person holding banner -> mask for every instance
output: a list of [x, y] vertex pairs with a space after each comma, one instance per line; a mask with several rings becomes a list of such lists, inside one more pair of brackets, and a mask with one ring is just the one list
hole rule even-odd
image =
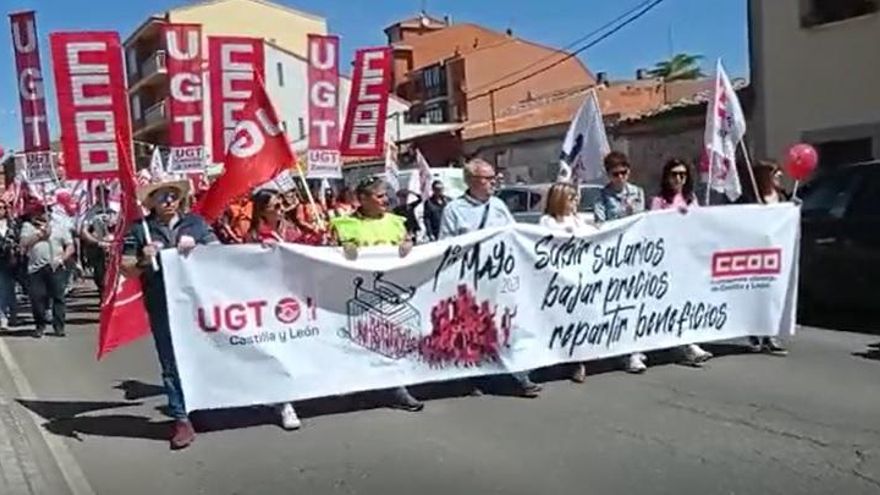
[[[494, 194], [498, 177], [493, 166], [484, 160], [475, 158], [464, 165], [464, 178], [468, 188], [464, 195], [450, 202], [444, 209], [440, 229], [440, 239], [453, 237], [488, 228], [501, 227], [515, 223], [513, 216], [504, 202]], [[541, 387], [530, 380], [528, 372], [519, 372], [511, 375], [516, 382], [523, 397], [534, 398], [539, 396]], [[474, 394], [481, 394], [481, 389], [477, 385], [474, 390]]]
[[[778, 204], [789, 200], [782, 186], [781, 181], [783, 174], [780, 168], [776, 163], [769, 161], [761, 161], [754, 166], [755, 177], [757, 184], [759, 195], [759, 203], [764, 204]], [[788, 350], [776, 339], [772, 337], [749, 337], [750, 344], [749, 347], [751, 351], [756, 353], [765, 352], [780, 356], [784, 356], [788, 354]]]
[[[373, 176], [362, 180], [355, 189], [360, 205], [359, 209], [351, 216], [333, 218], [331, 223], [339, 243], [343, 248], [346, 258], [354, 261], [357, 257], [357, 252], [360, 247], [375, 246], [398, 246], [401, 258], [407, 256], [413, 248], [413, 242], [406, 230], [404, 218], [387, 212], [388, 200], [385, 182], [379, 177]], [[424, 408], [424, 404], [413, 397], [405, 387], [399, 387], [393, 390], [394, 403], [392, 407], [412, 412], [418, 412]]]
[[[597, 223], [619, 219], [645, 211], [645, 198], [644, 191], [639, 187], [628, 182], [631, 168], [628, 158], [623, 152], [613, 151], [604, 158], [604, 167], [609, 178], [609, 183], [602, 189], [594, 207], [594, 212]], [[636, 374], [645, 372], [647, 368], [646, 362], [647, 356], [642, 353], [633, 353], [626, 358], [625, 367], [627, 372]]]
[[[285, 220], [283, 214], [284, 202], [282, 197], [277, 191], [266, 189], [256, 191], [253, 197], [253, 220], [250, 231], [250, 242], [260, 242], [264, 247], [270, 248], [282, 242], [298, 243], [302, 236], [298, 228], [293, 224]], [[301, 428], [301, 423], [291, 402], [286, 402], [279, 406], [282, 427], [286, 430], [295, 430]]]
[[6, 200], [0, 200], [0, 331], [8, 331], [10, 321], [14, 319], [16, 306], [15, 294], [16, 278], [16, 271], [18, 267], [19, 255], [18, 228], [15, 220], [11, 215], [9, 205]]
[[250, 242], [260, 242], [266, 245], [275, 244], [280, 242], [295, 243], [301, 242], [302, 234], [295, 224], [285, 219], [283, 214], [284, 206], [284, 201], [282, 197], [276, 190], [262, 189], [253, 194], [253, 220], [251, 224], [249, 238]]
[[[690, 166], [682, 160], [673, 158], [664, 165], [661, 182], [660, 194], [652, 198], [651, 205], [651, 210], [660, 210], [676, 208], [685, 215], [689, 208], [698, 207], [694, 190], [695, 179]], [[706, 351], [696, 344], [688, 344], [680, 349], [683, 356], [682, 364], [695, 367], [699, 367], [713, 357], [712, 353]]]
[[35, 324], [34, 338], [42, 338], [47, 325], [49, 304], [51, 301], [52, 326], [56, 336], [65, 336], [65, 316], [66, 310], [65, 291], [67, 283], [66, 265], [75, 253], [71, 230], [52, 224], [47, 207], [41, 203], [33, 203], [30, 210], [26, 213], [27, 219], [22, 225], [20, 243], [22, 251], [27, 252], [27, 268], [31, 305]]
[[[578, 189], [573, 184], [566, 182], [561, 182], [552, 186], [548, 192], [544, 214], [539, 221], [539, 225], [566, 235], [577, 233], [590, 233], [597, 229], [583, 220], [577, 211], [579, 203]], [[586, 370], [585, 363], [576, 363], [570, 379], [576, 383], [584, 383], [586, 379]]]
[[186, 255], [199, 245], [220, 243], [215, 234], [202, 217], [192, 213], [184, 213], [181, 203], [188, 193], [189, 182], [184, 180], [173, 182], [160, 182], [141, 187], [138, 191], [138, 198], [150, 213], [144, 222], [136, 222], [125, 237], [122, 265], [123, 272], [128, 276], [140, 276], [143, 288], [143, 296], [159, 359], [170, 413], [174, 421], [170, 442], [171, 449], [181, 449], [190, 445], [195, 439], [195, 432], [188, 417], [173, 350], [167, 304], [159, 254], [160, 249], [176, 247], [181, 254]]
[[604, 166], [610, 181], [602, 190], [594, 206], [595, 217], [597, 222], [604, 222], [622, 218], [645, 211], [645, 195], [643, 189], [628, 182], [631, 166], [627, 157], [623, 152], [613, 151], [604, 158]]

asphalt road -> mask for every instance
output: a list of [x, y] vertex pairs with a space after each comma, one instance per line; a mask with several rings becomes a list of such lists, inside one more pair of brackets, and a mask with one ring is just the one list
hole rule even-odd
[[149, 339], [118, 351], [101, 363], [95, 361], [97, 309], [94, 300], [76, 299], [67, 338], [34, 340], [23, 334], [4, 335], [0, 348], [15, 362], [0, 372], [18, 415], [35, 419], [30, 436], [49, 440], [33, 457], [42, 466], [44, 493], [63, 493], [58, 480], [73, 482], [74, 494], [377, 494], [573, 494], [596, 493], [680, 494], [880, 494], [880, 353], [875, 346], [880, 336], [804, 328], [791, 345], [792, 354], [785, 358], [748, 354], [734, 344], [713, 347], [721, 355], [700, 370], [669, 364], [658, 365], [641, 377], [610, 370], [610, 363], [596, 363], [586, 384], [574, 385], [545, 371], [545, 393], [537, 400], [498, 396], [466, 397], [453, 388], [416, 390], [416, 395], [432, 396], [423, 412], [414, 414], [372, 407], [364, 396], [314, 401], [297, 405], [305, 424], [300, 432], [283, 432], [267, 410], [249, 409], [200, 415], [197, 422], [204, 431], [189, 450], [173, 453], [168, 450], [158, 367]]

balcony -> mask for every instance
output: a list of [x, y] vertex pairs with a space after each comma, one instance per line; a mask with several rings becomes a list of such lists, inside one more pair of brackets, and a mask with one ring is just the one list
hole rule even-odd
[[163, 76], [167, 74], [166, 61], [166, 55], [164, 50], [157, 50], [138, 66], [137, 70], [134, 74], [130, 74], [129, 88], [129, 92], [134, 92], [146, 85], [153, 84], [161, 81]]
[[134, 122], [134, 134], [137, 135], [150, 132], [162, 127], [168, 123], [168, 109], [167, 100], [163, 99], [144, 110], [142, 117]]

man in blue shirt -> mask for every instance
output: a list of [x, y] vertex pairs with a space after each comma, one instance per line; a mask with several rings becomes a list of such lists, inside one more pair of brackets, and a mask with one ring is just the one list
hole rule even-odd
[[[462, 235], [485, 228], [501, 227], [515, 223], [511, 213], [503, 201], [494, 195], [497, 178], [493, 165], [481, 159], [473, 159], [464, 166], [464, 179], [469, 187], [464, 195], [448, 203], [444, 209], [440, 229], [440, 239]], [[527, 372], [511, 374], [518, 384], [522, 396], [531, 398], [538, 397], [541, 387], [530, 380]], [[479, 389], [474, 390], [479, 394]]]
[[615, 151], [608, 154], [604, 160], [604, 165], [610, 181], [601, 191], [599, 197], [594, 206], [594, 213], [597, 222], [601, 222], [619, 219], [645, 211], [645, 195], [643, 190], [639, 187], [629, 183], [630, 166], [627, 156], [621, 152]]
[[139, 198], [150, 212], [146, 220], [147, 233], [143, 222], [136, 222], [125, 237], [122, 265], [125, 276], [141, 276], [144, 300], [159, 359], [170, 412], [175, 421], [171, 437], [171, 448], [176, 450], [187, 447], [194, 441], [195, 433], [186, 411], [183, 394], [173, 351], [167, 303], [158, 251], [167, 248], [177, 248], [181, 254], [187, 254], [198, 245], [219, 243], [217, 237], [201, 216], [185, 212], [181, 205], [188, 191], [188, 181], [178, 181], [153, 184], [145, 187], [138, 192]]

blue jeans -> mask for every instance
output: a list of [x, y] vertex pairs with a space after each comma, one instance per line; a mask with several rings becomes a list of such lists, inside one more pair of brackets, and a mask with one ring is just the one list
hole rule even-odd
[[7, 318], [11, 318], [14, 316], [16, 307], [16, 299], [15, 292], [16, 280], [13, 273], [10, 271], [0, 270], [0, 316]]
[[163, 295], [160, 301], [151, 301], [146, 304], [150, 323], [162, 374], [163, 383], [168, 400], [168, 406], [170, 414], [174, 419], [179, 420], [188, 418], [185, 406], [184, 398], [175, 359], [170, 332], [170, 326], [166, 302]]

